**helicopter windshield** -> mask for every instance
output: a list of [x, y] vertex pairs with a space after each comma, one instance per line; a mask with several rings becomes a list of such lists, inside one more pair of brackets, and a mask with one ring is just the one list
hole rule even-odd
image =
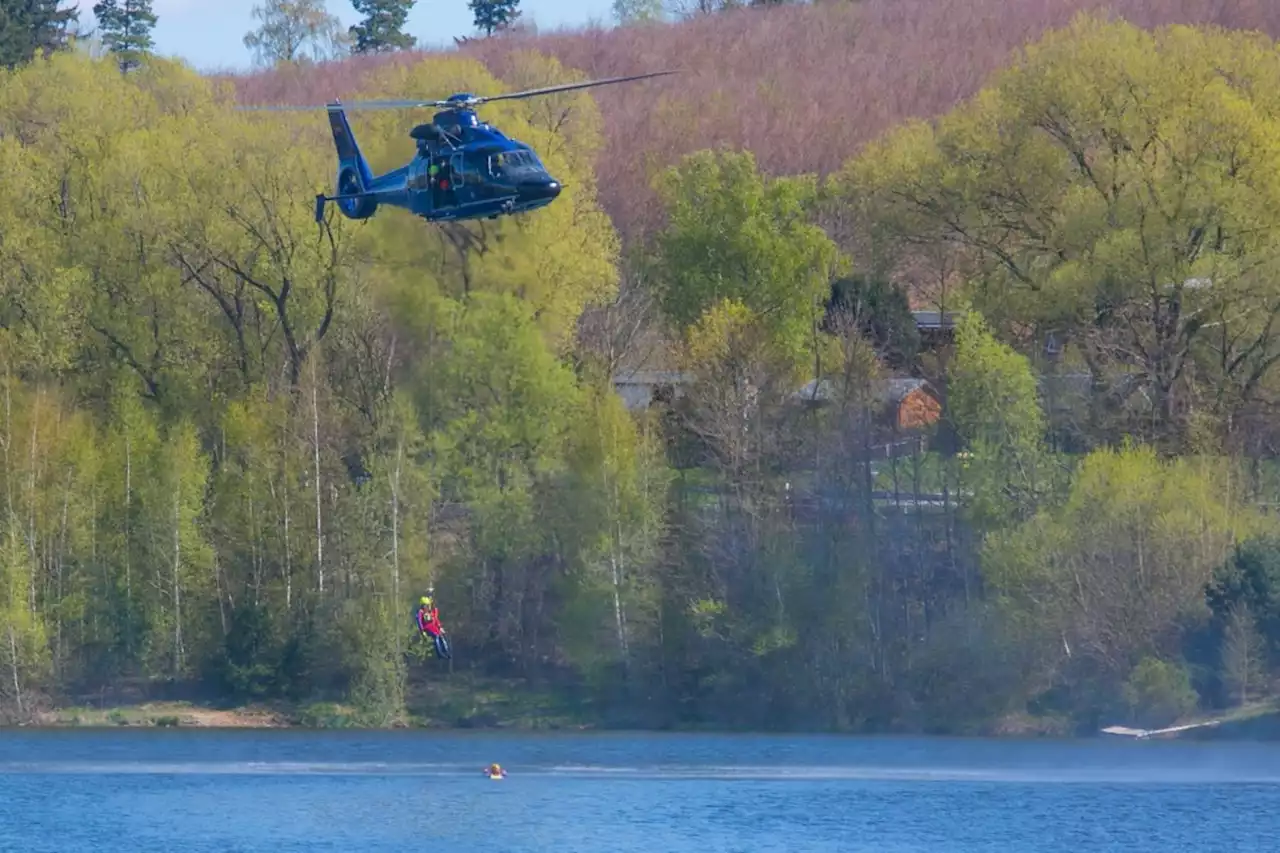
[[542, 165], [534, 153], [527, 150], [517, 150], [490, 156], [490, 173], [496, 177], [513, 177], [537, 173], [544, 171]]

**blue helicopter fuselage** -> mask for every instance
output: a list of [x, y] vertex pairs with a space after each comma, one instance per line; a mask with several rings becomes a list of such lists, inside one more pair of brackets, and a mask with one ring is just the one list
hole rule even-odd
[[380, 206], [401, 207], [429, 221], [472, 220], [526, 212], [545, 206], [558, 197], [562, 185], [550, 175], [530, 145], [508, 137], [492, 125], [481, 123], [471, 109], [446, 109], [435, 114], [431, 123], [417, 126], [410, 135], [418, 141], [418, 153], [409, 163], [381, 175], [374, 175], [358, 147], [340, 103], [327, 107], [339, 162], [336, 196], [317, 196], [316, 220], [322, 219], [325, 201], [335, 201], [344, 215], [354, 219], [370, 218]]

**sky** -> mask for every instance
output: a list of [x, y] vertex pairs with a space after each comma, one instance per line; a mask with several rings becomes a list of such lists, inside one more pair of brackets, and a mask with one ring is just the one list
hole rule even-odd
[[[257, 27], [251, 11], [260, 0], [153, 0], [152, 8], [158, 19], [153, 35], [156, 54], [182, 57], [200, 71], [241, 69], [250, 67], [252, 56], [243, 43], [244, 35]], [[465, 0], [418, 0], [404, 29], [423, 46], [452, 46], [454, 36], [475, 34], [472, 15]], [[605, 24], [611, 21], [612, 0], [521, 0], [522, 17], [545, 29], [583, 25], [593, 20]], [[358, 23], [359, 17], [348, 0], [327, 0], [329, 10], [347, 26]], [[94, 26], [92, 10], [95, 0], [79, 0], [82, 25]]]

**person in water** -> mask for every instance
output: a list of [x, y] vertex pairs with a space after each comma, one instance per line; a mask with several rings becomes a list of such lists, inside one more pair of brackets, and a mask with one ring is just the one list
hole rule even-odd
[[451, 653], [443, 629], [440, 624], [438, 610], [431, 595], [421, 597], [417, 615], [417, 622], [420, 633], [423, 638], [431, 637], [437, 658], [451, 658]]
[[501, 768], [499, 764], [493, 763], [486, 768], [484, 772], [491, 778], [505, 778], [507, 774], [505, 770]]

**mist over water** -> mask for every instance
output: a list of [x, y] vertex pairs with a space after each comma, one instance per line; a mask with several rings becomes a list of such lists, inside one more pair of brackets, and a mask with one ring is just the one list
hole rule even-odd
[[[530, 853], [768, 851], [1018, 851], [1022, 853], [1271, 850], [1280, 795], [1280, 744], [1101, 741], [1001, 741], [942, 739], [596, 734], [552, 735], [251, 731], [73, 731], [0, 734], [0, 851], [280, 851], [398, 851], [427, 844], [441, 850], [526, 851]], [[480, 769], [496, 760], [511, 774], [499, 783], [486, 779]]]

